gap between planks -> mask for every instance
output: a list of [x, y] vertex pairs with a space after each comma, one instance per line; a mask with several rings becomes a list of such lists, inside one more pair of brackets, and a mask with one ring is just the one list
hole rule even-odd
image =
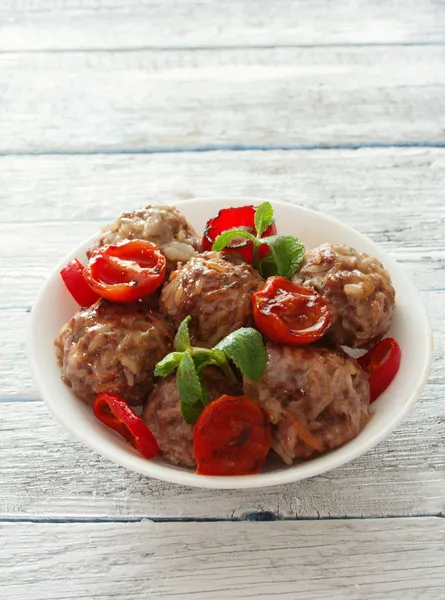
[[330, 521], [367, 521], [371, 520], [436, 518], [440, 519], [444, 518], [443, 512], [427, 514], [392, 514], [368, 517], [362, 516], [282, 516], [269, 511], [244, 512], [241, 516], [221, 517], [127, 517], [120, 518], [115, 516], [109, 517], [58, 517], [54, 518], [42, 517], [0, 517], [0, 524], [5, 523], [63, 524], [77, 524], [88, 523], [92, 524], [111, 523], [212, 523], [267, 522], [283, 521], [290, 522], [302, 522], [313, 521], [317, 522]]
[[119, 52], [171, 52], [228, 51], [232, 50], [239, 51], [248, 49], [253, 51], [258, 50], [291, 49], [318, 49], [322, 48], [333, 49], [360, 48], [383, 48], [387, 47], [392, 48], [445, 46], [445, 41], [440, 41], [426, 42], [419, 40], [414, 40], [410, 42], [389, 42], [349, 43], [345, 42], [341, 43], [294, 44], [290, 43], [263, 44], [253, 45], [238, 45], [238, 44], [218, 46], [205, 45], [189, 46], [173, 46], [168, 47], [158, 46], [150, 46], [114, 47], [91, 47], [77, 48], [73, 47], [61, 48], [53, 48], [49, 47], [42, 49], [0, 49], [0, 55], [15, 54], [64, 54], [104, 52], [108, 52], [112, 53]]
[[81, 156], [109, 156], [175, 154], [198, 154], [218, 152], [274, 152], [278, 151], [291, 152], [335, 151], [340, 150], [387, 149], [408, 149], [412, 148], [437, 149], [445, 148], [445, 141], [423, 140], [425, 141], [402, 141], [380, 142], [376, 141], [344, 142], [334, 144], [266, 145], [244, 144], [206, 144], [199, 146], [160, 147], [106, 149], [94, 150], [56, 150], [34, 151], [0, 151], [0, 157], [34, 157]]

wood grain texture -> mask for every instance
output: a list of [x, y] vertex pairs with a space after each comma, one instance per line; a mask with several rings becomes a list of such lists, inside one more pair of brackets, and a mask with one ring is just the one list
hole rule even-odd
[[166, 202], [197, 197], [257, 196], [287, 200], [325, 213], [341, 220], [368, 235], [397, 258], [413, 276], [420, 290], [445, 288], [445, 250], [443, 244], [445, 229], [445, 208], [443, 202], [445, 183], [445, 149], [373, 149], [356, 151], [271, 152], [222, 152], [143, 156], [0, 157], [0, 308], [30, 305], [47, 276], [66, 253], [122, 211], [151, 202]]
[[444, 387], [430, 384], [410, 417], [382, 444], [354, 461], [322, 476], [296, 483], [257, 490], [217, 491], [184, 487], [149, 479], [121, 468], [98, 456], [76, 441], [55, 422], [45, 406], [38, 402], [0, 403], [0, 419], [2, 482], [0, 489], [0, 518], [46, 518], [159, 519], [244, 519], [255, 513], [269, 512], [280, 518], [318, 518], [403, 516], [412, 515], [436, 515], [445, 511], [445, 497], [444, 414], [438, 398], [443, 397]]
[[415, 43], [434, 43], [445, 41], [445, 8], [443, 2], [428, 0], [421, 2], [415, 0], [378, 2], [371, 0], [344, 2], [333, 5], [323, 0], [300, 1], [290, 0], [225, 0], [189, 1], [163, 0], [159, 2], [131, 0], [86, 0], [76, 3], [69, 0], [25, 0], [0, 5], [0, 21], [2, 25], [0, 40], [0, 51], [11, 51], [84, 49], [104, 49], [152, 47], [165, 48], [177, 47], [285, 45]]
[[321, 598], [357, 600], [436, 600], [441, 597], [445, 580], [443, 569], [445, 524], [443, 518], [356, 521], [271, 523], [195, 523], [157, 524], [151, 523], [113, 524], [0, 524], [1, 587], [8, 600], [22, 600], [26, 596], [34, 600], [123, 598], [130, 600], [153, 598], [173, 599], [187, 597], [197, 600], [262, 598], [271, 600], [277, 597], [302, 600], [317, 600]]
[[[0, 4], [0, 565], [0, 595], [10, 600], [135, 599], [192, 597], [198, 600], [283, 597], [304, 600], [435, 600], [444, 594], [444, 520], [428, 516], [445, 512], [445, 358], [445, 210], [443, 202], [445, 178], [445, 130], [445, 3], [440, 0], [365, 0], [344, 2], [273, 0], [25, 0]], [[131, 473], [90, 452], [59, 426], [39, 400], [26, 363], [25, 336], [29, 307], [42, 282], [63, 254], [122, 210], [154, 201], [238, 195], [278, 197], [326, 212], [367, 233], [403, 263], [422, 290], [435, 330], [435, 358], [431, 379], [413, 413], [385, 442], [353, 462], [317, 478], [272, 489], [212, 492], [171, 485]], [[304, 147], [417, 145], [434, 148], [303, 152]], [[181, 152], [185, 150], [232, 147], [295, 147], [299, 152]], [[268, 515], [281, 520], [265, 523], [245, 522]], [[185, 519], [218, 519], [232, 522], [179, 522]], [[353, 520], [340, 517], [407, 517]], [[182, 153], [147, 154], [172, 149]]]
[[0, 87], [2, 98], [0, 153], [133, 152], [164, 149], [243, 145], [276, 146], [299, 146], [383, 143], [445, 143], [445, 46], [241, 49], [170, 51], [16, 54], [0, 54]]
[[[114, 218], [121, 212], [151, 202], [165, 203], [201, 197], [234, 197], [239, 196], [268, 197], [296, 203], [331, 215], [372, 233], [387, 229], [401, 241], [414, 244], [424, 230], [430, 231], [435, 220], [445, 227], [445, 208], [442, 201], [445, 184], [445, 149], [416, 148], [408, 149], [385, 148], [381, 149], [290, 151], [262, 151], [154, 154], [150, 155], [38, 156], [27, 157], [0, 156], [0, 216], [2, 224], [33, 223], [58, 221], [64, 229], [82, 227], [83, 222], [98, 221], [97, 226]], [[69, 221], [80, 221], [79, 225], [69, 225]], [[397, 217], [391, 220], [392, 211], [396, 211]], [[410, 231], [417, 225], [419, 230]]]
[[[445, 282], [443, 241], [445, 212], [441, 201], [445, 182], [445, 151], [432, 149], [347, 151], [210, 153], [142, 156], [8, 157], [0, 158], [0, 238], [1, 294], [0, 400], [2, 432], [2, 485], [0, 489], [0, 514], [7, 517], [182, 518], [241, 518], [248, 513], [265, 510], [286, 517], [368, 516], [434, 514], [444, 510], [443, 402], [445, 373], [444, 353], [445, 343], [444, 294]], [[226, 196], [274, 196], [328, 213], [367, 233], [404, 263], [420, 287], [433, 291], [423, 293], [435, 329], [435, 360], [429, 384], [413, 415], [382, 445], [358, 460], [320, 478], [275, 489], [247, 492], [219, 492], [217, 505], [211, 492], [180, 488], [130, 473], [93, 454], [59, 428], [43, 405], [32, 401], [38, 397], [27, 367], [24, 338], [28, 315], [26, 311], [42, 282], [64, 253], [121, 211], [148, 202], [165, 202], [197, 196]]]
[[[0, 330], [1, 334], [0, 355], [0, 402], [2, 399], [11, 400], [16, 399], [20, 400], [29, 398], [36, 399], [38, 395], [29, 370], [26, 353], [26, 336], [29, 318], [29, 308], [23, 307], [12, 308], [4, 307], [0, 312]], [[435, 347], [434, 351], [435, 361], [430, 380], [439, 383], [444, 383], [445, 373], [444, 357], [445, 353], [445, 290], [437, 291], [422, 292], [422, 296], [429, 312], [434, 333], [434, 339]], [[4, 276], [1, 285], [5, 286], [8, 280], [7, 276]], [[31, 280], [34, 285], [36, 280]], [[17, 278], [17, 288], [19, 282]]]
[[22, 340], [23, 314], [18, 311], [0, 311], [3, 327], [5, 315], [16, 315], [15, 325], [11, 322], [0, 347], [0, 365], [7, 365], [1, 374], [4, 395], [0, 404], [0, 464], [2, 468], [2, 484], [0, 488], [0, 517], [33, 517], [170, 518], [240, 518], [255, 511], [269, 511], [278, 516], [316, 518], [350, 516], [365, 517], [439, 514], [445, 511], [445, 415], [443, 399], [445, 392], [445, 320], [444, 316], [445, 292], [423, 294], [433, 321], [435, 335], [435, 358], [430, 379], [420, 401], [408, 419], [383, 443], [357, 460], [322, 476], [295, 484], [265, 490], [218, 491], [217, 502], [213, 491], [181, 487], [155, 481], [127, 471], [95, 455], [81, 444], [76, 442], [54, 420], [44, 405], [36, 401], [36, 393], [28, 373], [24, 353], [17, 349], [17, 339]]

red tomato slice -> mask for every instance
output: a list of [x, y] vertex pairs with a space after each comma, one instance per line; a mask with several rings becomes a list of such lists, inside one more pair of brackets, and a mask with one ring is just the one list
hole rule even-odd
[[60, 272], [62, 278], [66, 287], [77, 303], [82, 307], [88, 307], [95, 303], [100, 297], [97, 293], [92, 290], [85, 280], [83, 275], [84, 267], [76, 257], [66, 265]]
[[204, 475], [216, 475], [223, 476], [246, 475], [259, 473], [271, 446], [272, 435], [270, 426], [260, 407], [246, 396], [237, 397], [224, 395], [206, 406], [198, 418], [194, 431], [194, 452], [198, 464], [197, 473]]
[[378, 398], [388, 387], [396, 375], [399, 369], [401, 361], [401, 350], [396, 340], [392, 338], [386, 338], [357, 360], [362, 368], [370, 375], [369, 379], [370, 389], [370, 401], [372, 402]]
[[96, 396], [93, 406], [93, 411], [95, 416], [108, 427], [116, 431], [137, 449], [144, 457], [148, 459], [157, 455], [159, 450], [158, 445], [152, 433], [144, 422], [128, 405], [125, 399], [114, 393], [102, 393]]
[[[248, 206], [230, 208], [220, 210], [217, 216], [208, 221], [205, 230], [202, 242], [203, 251], [211, 250], [213, 244], [219, 236], [224, 232], [233, 229], [243, 229], [256, 236], [256, 231], [254, 225], [254, 220], [256, 208], [252, 205]], [[253, 246], [252, 242], [242, 238], [231, 240], [231, 244], [222, 251], [225, 253], [234, 253], [241, 254], [250, 265], [253, 261]], [[259, 247], [258, 257], [260, 260], [271, 251], [266, 244]], [[263, 232], [262, 237], [267, 237], [277, 234], [275, 223]]]
[[262, 288], [252, 296], [253, 314], [258, 329], [267, 337], [276, 343], [298, 345], [314, 342], [322, 337], [332, 322], [327, 302], [323, 297], [314, 290], [300, 286], [283, 277], [276, 276], [268, 279]]
[[129, 302], [141, 299], [155, 291], [164, 282], [166, 269], [166, 259], [158, 247], [146, 240], [131, 240], [112, 245], [102, 247], [95, 251], [90, 258], [89, 263], [83, 274], [88, 285], [99, 295], [111, 301], [118, 302]]

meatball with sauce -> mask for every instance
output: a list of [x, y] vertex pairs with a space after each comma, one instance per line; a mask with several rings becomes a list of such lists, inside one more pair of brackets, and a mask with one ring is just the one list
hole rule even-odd
[[153, 387], [154, 367], [172, 348], [173, 331], [162, 316], [149, 309], [141, 303], [121, 304], [100, 300], [95, 304], [76, 313], [62, 329], [55, 342], [58, 361], [62, 369], [62, 379], [70, 387], [77, 396], [88, 403], [92, 403], [97, 394], [103, 392], [112, 392], [121, 395], [133, 406], [141, 405], [147, 394]]
[[105, 227], [100, 236], [87, 254], [89, 256], [96, 249], [104, 245], [114, 244], [125, 240], [142, 239], [157, 245], [165, 255], [167, 259], [167, 270], [170, 271], [176, 268], [179, 262], [184, 263], [197, 254], [201, 248], [201, 241], [194, 229], [180, 212], [175, 207], [167, 206], [148, 205], [144, 208], [122, 214], [115, 222]]
[[[197, 464], [193, 453], [194, 425], [187, 423], [182, 416], [176, 381], [176, 373], [164, 379], [159, 379], [149, 397], [143, 412], [142, 417], [157, 441], [161, 456], [170, 463], [183, 467], [194, 468]], [[225, 394], [238, 395], [243, 393], [241, 385], [228, 382], [219, 369], [212, 367], [207, 367], [203, 372], [202, 377], [212, 400], [216, 399]]]
[[245, 380], [244, 385], [245, 392], [262, 407], [274, 427], [272, 447], [285, 463], [290, 464], [296, 459], [305, 459], [340, 446], [357, 436], [370, 418], [369, 406], [370, 396], [368, 378], [356, 360], [341, 352], [313, 346], [280, 346], [269, 342], [267, 346], [268, 360], [267, 370], [259, 382]]
[[165, 284], [161, 294], [160, 305], [160, 312], [166, 316], [178, 327], [185, 317], [191, 315], [190, 332], [192, 341], [196, 346], [212, 347], [229, 334], [243, 326], [250, 325], [252, 321], [251, 295], [262, 285], [263, 281], [259, 274], [249, 265], [240, 259], [217, 252], [204, 252], [191, 260], [181, 268], [171, 274], [169, 282]]
[[347, 246], [324, 244], [316, 248], [306, 251], [300, 271], [294, 277], [295, 282], [314, 289], [327, 299], [333, 322], [327, 335], [331, 342], [353, 348], [369, 348], [381, 339], [388, 331], [391, 325], [395, 304], [395, 293], [389, 273], [377, 259], [359, 252]]

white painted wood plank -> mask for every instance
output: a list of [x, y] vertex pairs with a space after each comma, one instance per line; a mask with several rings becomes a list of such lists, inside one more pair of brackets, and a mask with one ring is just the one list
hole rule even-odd
[[48, 274], [67, 252], [122, 211], [151, 202], [165, 202], [199, 196], [230, 197], [245, 195], [282, 199], [315, 209], [340, 219], [368, 235], [394, 255], [412, 275], [420, 289], [445, 288], [445, 250], [443, 243], [445, 228], [445, 207], [443, 203], [443, 190], [445, 186], [445, 150], [424, 149], [386, 150], [289, 152], [225, 152], [143, 156], [0, 157], [0, 308], [30, 305]]
[[[0, 517], [65, 517], [137, 518], [146, 517], [241, 518], [245, 514], [257, 511], [270, 511], [277, 515], [289, 517], [333, 517], [350, 516], [365, 517], [437, 514], [445, 511], [445, 431], [444, 426], [445, 365], [444, 354], [445, 346], [444, 291], [424, 295], [433, 323], [435, 334], [435, 357], [431, 377], [421, 400], [407, 420], [383, 443], [364, 456], [326, 475], [296, 484], [255, 491], [219, 491], [217, 503], [212, 491], [179, 487], [149, 479], [127, 471], [95, 455], [76, 441], [55, 422], [44, 405], [35, 401], [0, 401], [0, 462], [1, 468]], [[29, 399], [35, 396], [23, 353], [16, 348], [22, 344], [22, 321], [18, 319], [2, 339], [0, 350], [1, 379], [4, 391]], [[4, 314], [0, 313], [1, 322], [4, 326]]]
[[136, 518], [191, 519], [210, 518], [233, 519], [255, 518], [255, 514], [268, 512], [279, 517], [300, 518], [377, 517], [419, 515], [436, 515], [445, 511], [445, 476], [443, 412], [441, 402], [445, 388], [429, 385], [414, 413], [387, 440], [365, 455], [346, 465], [324, 475], [297, 483], [257, 490], [215, 491], [189, 488], [149, 479], [121, 468], [98, 456], [76, 441], [55, 422], [43, 405], [37, 402], [21, 403], [0, 403], [1, 461], [0, 518], [73, 518], [132, 519]]
[[271, 600], [277, 597], [302, 600], [397, 600], [436, 600], [441, 597], [445, 583], [444, 548], [445, 523], [443, 519], [421, 518], [356, 521], [257, 523], [226, 523], [2, 524], [0, 530], [1, 586], [7, 600], [22, 600], [27, 597], [37, 600], [124, 598], [128, 600], [152, 598], [174, 599], [188, 597], [198, 600], [263, 598]]
[[[11, 309], [4, 307], [0, 312], [0, 399], [19, 399], [29, 398], [36, 399], [38, 395], [29, 371], [26, 353], [26, 338], [29, 316], [29, 308], [23, 307]], [[443, 383], [445, 376], [445, 290], [424, 292], [422, 296], [429, 312], [434, 333], [435, 353], [435, 365], [430, 380], [439, 383]], [[6, 286], [9, 277], [5, 276], [0, 282], [0, 286]], [[20, 278], [17, 278], [16, 286], [19, 290]], [[28, 276], [22, 274], [22, 279]]]
[[[34, 300], [38, 291], [48, 276], [66, 254], [99, 229], [99, 223], [95, 221], [87, 221], [80, 224], [52, 223], [43, 223], [15, 225], [0, 225], [0, 238], [6, 250], [0, 255], [0, 287], [3, 291], [0, 298], [0, 308], [30, 305]], [[401, 228], [410, 228], [412, 233], [422, 232], [422, 236], [414, 240], [410, 238], [403, 239], [403, 233], [396, 232], [393, 240], [393, 233], [391, 229], [391, 215], [386, 213], [386, 223], [380, 220], [382, 230], [369, 232], [372, 238], [401, 263], [414, 279], [420, 290], [427, 290], [445, 287], [445, 249], [443, 243], [444, 226], [433, 216], [416, 224], [409, 219], [409, 224]], [[361, 216], [360, 224], [365, 225], [361, 229], [365, 234], [369, 231]]]
[[0, 156], [0, 217], [2, 223], [15, 223], [47, 221], [99, 221], [106, 222], [125, 210], [152, 202], [165, 203], [197, 197], [227, 197], [246, 196], [274, 198], [291, 202], [324, 212], [362, 228], [367, 224], [367, 232], [379, 231], [389, 215], [397, 214], [391, 223], [400, 240], [411, 241], [410, 229], [424, 219], [427, 223], [425, 229], [431, 229], [430, 219], [444, 220], [443, 192], [445, 185], [445, 149], [423, 148], [399, 149], [383, 149], [246, 152], [221, 152], [142, 155], [48, 156]]
[[124, 3], [113, 0], [83, 0], [80, 4], [66, 0], [52, 0], [40, 1], [26, 0], [0, 6], [0, 17], [2, 24], [0, 39], [0, 51], [29, 50], [104, 49], [150, 47], [170, 48], [175, 47], [286, 45], [342, 44], [349, 43], [363, 44], [441, 42], [445, 40], [445, 8], [442, 2], [412, 0], [379, 2], [371, 0], [338, 3], [334, 6], [326, 0], [297, 1], [293, 0], [267, 0], [183, 1], [141, 2], [137, 0], [128, 0]]
[[0, 153], [122, 151], [138, 151], [146, 149], [230, 145], [280, 146], [412, 142], [445, 142], [445, 95], [444, 46], [241, 49], [223, 50], [118, 52], [18, 54], [0, 54], [0, 87], [2, 94]]

